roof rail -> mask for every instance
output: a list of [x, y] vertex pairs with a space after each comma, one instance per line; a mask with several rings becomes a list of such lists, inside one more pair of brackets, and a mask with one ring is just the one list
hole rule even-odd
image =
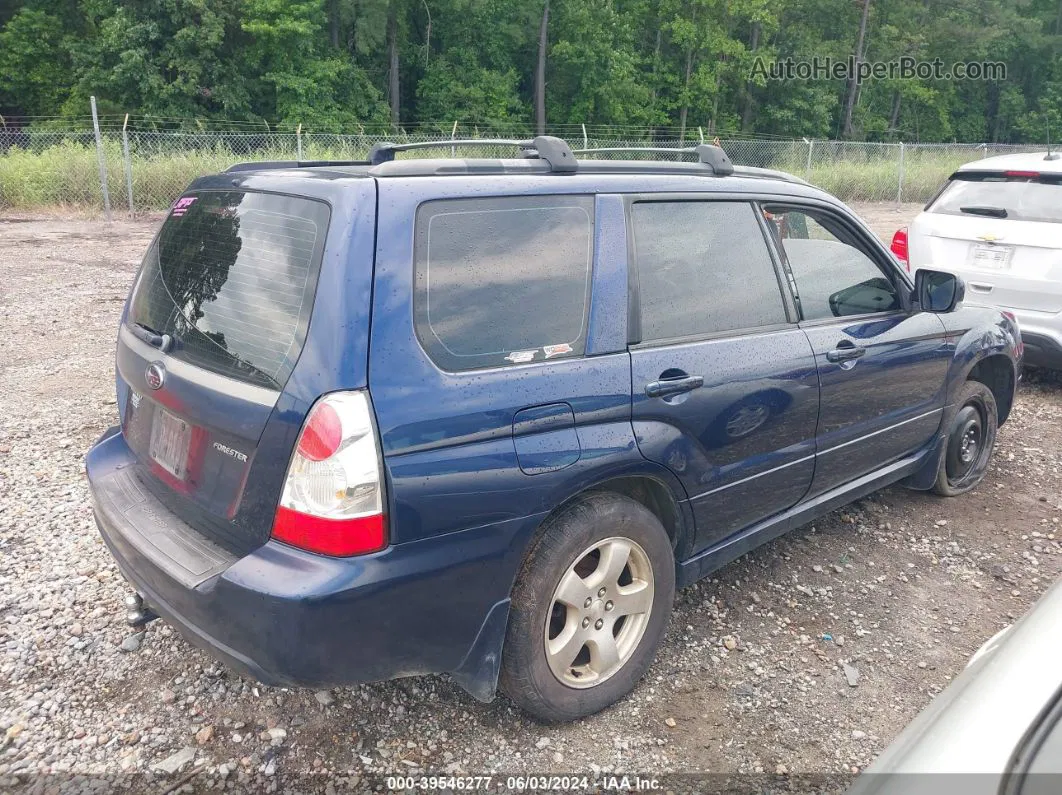
[[738, 176], [779, 180], [798, 184], [811, 186], [811, 183], [800, 177], [794, 175], [788, 172], [772, 169], [755, 167], [735, 166], [733, 173]]
[[[551, 173], [571, 174], [581, 170], [587, 173], [641, 173], [645, 172], [723, 176], [734, 175], [779, 179], [805, 184], [804, 180], [783, 172], [766, 169], [735, 167], [721, 147], [706, 144], [677, 148], [643, 146], [586, 148], [573, 151], [566, 142], [554, 136], [538, 136], [530, 140], [510, 139], [468, 139], [405, 143], [382, 142], [374, 144], [365, 160], [264, 161], [236, 163], [228, 169], [227, 173], [258, 170], [356, 166], [369, 167], [368, 175], [383, 175], [384, 168], [389, 175], [407, 175], [466, 173], [492, 173], [515, 170], [516, 164], [505, 165], [504, 159], [469, 159], [448, 161], [411, 159], [396, 161], [395, 153], [418, 150], [494, 146], [511, 146], [519, 150], [518, 158], [527, 161], [526, 167]], [[606, 153], [647, 153], [677, 155], [696, 155], [696, 161], [626, 160], [576, 159], [577, 154], [601, 154]]]
[[573, 150], [573, 154], [624, 153], [630, 152], [643, 153], [676, 154], [696, 154], [699, 162], [710, 167], [716, 176], [726, 176], [732, 174], [734, 170], [730, 160], [722, 148], [714, 145], [700, 144], [696, 146], [681, 148], [655, 147], [607, 147]]
[[297, 168], [317, 168], [331, 166], [369, 166], [369, 160], [325, 160], [293, 161], [250, 161], [237, 163], [226, 169], [226, 173], [261, 170]]
[[531, 140], [503, 139], [469, 139], [406, 143], [400, 144], [385, 142], [374, 144], [369, 153], [369, 164], [374, 166], [393, 161], [397, 152], [426, 149], [486, 146], [512, 146], [521, 149], [521, 157], [543, 160], [549, 164], [552, 173], [574, 173], [577, 168], [577, 163], [571, 149], [566, 142], [553, 136], [538, 136]]

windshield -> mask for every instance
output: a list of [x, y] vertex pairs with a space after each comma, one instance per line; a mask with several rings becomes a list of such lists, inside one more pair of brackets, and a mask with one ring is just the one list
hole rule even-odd
[[929, 209], [930, 212], [950, 214], [1002, 218], [1010, 220], [1062, 223], [1062, 178], [1038, 176], [1015, 176], [1004, 173], [986, 174], [956, 175]]
[[169, 335], [175, 342], [172, 355], [230, 377], [273, 388], [282, 388], [292, 370], [304, 343], [329, 215], [326, 204], [304, 198], [237, 191], [189, 193], [177, 201], [147, 254], [133, 294], [128, 321], [159, 335]]

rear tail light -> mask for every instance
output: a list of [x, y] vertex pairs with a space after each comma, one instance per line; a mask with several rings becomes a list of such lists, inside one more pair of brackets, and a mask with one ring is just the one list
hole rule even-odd
[[908, 231], [906, 226], [896, 231], [892, 240], [890, 249], [895, 256], [903, 265], [908, 272], [910, 272], [910, 268], [908, 250]]
[[328, 394], [316, 403], [307, 417], [291, 460], [272, 530], [272, 538], [309, 551], [334, 556], [350, 556], [379, 550], [387, 545], [387, 527], [383, 509], [383, 483], [380, 456], [368, 398], [363, 391]]
[[337, 452], [342, 441], [342, 422], [336, 409], [326, 401], [322, 401], [310, 415], [300, 436], [297, 452], [303, 457], [315, 462], [323, 461]]

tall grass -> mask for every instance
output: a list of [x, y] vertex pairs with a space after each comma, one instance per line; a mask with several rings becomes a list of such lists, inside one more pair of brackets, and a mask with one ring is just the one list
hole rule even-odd
[[[0, 156], [0, 207], [27, 210], [53, 207], [90, 208], [102, 206], [98, 162], [95, 148], [72, 142], [63, 142], [41, 151], [31, 151], [14, 146]], [[111, 192], [121, 188], [121, 169], [115, 174], [108, 177]]]
[[897, 149], [866, 153], [856, 149], [851, 153], [837, 156], [814, 157], [809, 170], [806, 160], [781, 159], [769, 166], [802, 178], [847, 202], [901, 201], [924, 203], [933, 197], [948, 178], [961, 164], [978, 159], [982, 155], [975, 150], [955, 153], [942, 149], [919, 151], [910, 149], [905, 152], [902, 174]]
[[[0, 207], [23, 211], [56, 208], [99, 210], [103, 208], [99, 167], [95, 145], [72, 142], [62, 142], [34, 150], [13, 147], [0, 155]], [[256, 150], [253, 157], [240, 156], [222, 143], [213, 146], [162, 153], [148, 151], [131, 155], [133, 206], [136, 211], [161, 210], [167, 208], [195, 177], [219, 172], [242, 160], [269, 160], [292, 159], [295, 153], [265, 148]], [[105, 141], [103, 148], [111, 206], [117, 210], [130, 210], [121, 142]]]
[[[807, 180], [847, 202], [862, 201], [881, 201], [901, 199], [906, 202], [925, 202], [932, 198], [948, 178], [962, 164], [978, 157], [967, 154], [950, 154], [946, 152], [906, 152], [901, 176], [899, 160], [874, 159], [866, 161], [843, 159], [814, 163]], [[797, 175], [804, 176], [804, 169], [794, 169]]]
[[[13, 146], [0, 153], [0, 208], [27, 211], [54, 208], [97, 210], [102, 208], [97, 152], [90, 140], [60, 140], [50, 145], [37, 139], [33, 147]], [[133, 206], [136, 211], [163, 210], [198, 176], [223, 171], [235, 162], [251, 160], [290, 160], [296, 157], [294, 136], [279, 137], [251, 142], [220, 138], [204, 145], [200, 140], [189, 146], [173, 139], [137, 140], [132, 148]], [[900, 177], [897, 147], [822, 146], [809, 167], [799, 144], [757, 153], [751, 142], [735, 142], [731, 153], [737, 163], [747, 162], [776, 168], [804, 178], [846, 201], [887, 201], [897, 199]], [[902, 192], [903, 201], [925, 202], [960, 164], [979, 157], [975, 149], [952, 153], [945, 149], [917, 150], [910, 146], [905, 153]], [[368, 137], [303, 136], [303, 159], [364, 159], [374, 139]], [[109, 136], [103, 144], [111, 206], [118, 212], [129, 210], [121, 141]]]

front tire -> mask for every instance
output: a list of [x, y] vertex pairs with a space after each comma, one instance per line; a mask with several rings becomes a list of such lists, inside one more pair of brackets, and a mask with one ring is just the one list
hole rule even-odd
[[937, 494], [950, 497], [970, 491], [983, 480], [994, 449], [998, 428], [997, 405], [993, 394], [987, 386], [977, 381], [968, 381], [957, 399], [958, 408], [951, 422], [943, 455], [939, 465], [937, 479], [933, 489]]
[[644, 505], [621, 495], [603, 492], [583, 495], [550, 521], [526, 559], [514, 589], [500, 677], [500, 688], [523, 710], [544, 721], [570, 721], [598, 712], [628, 694], [644, 674], [653, 659], [667, 625], [674, 597], [675, 566], [671, 543], [659, 520]]

